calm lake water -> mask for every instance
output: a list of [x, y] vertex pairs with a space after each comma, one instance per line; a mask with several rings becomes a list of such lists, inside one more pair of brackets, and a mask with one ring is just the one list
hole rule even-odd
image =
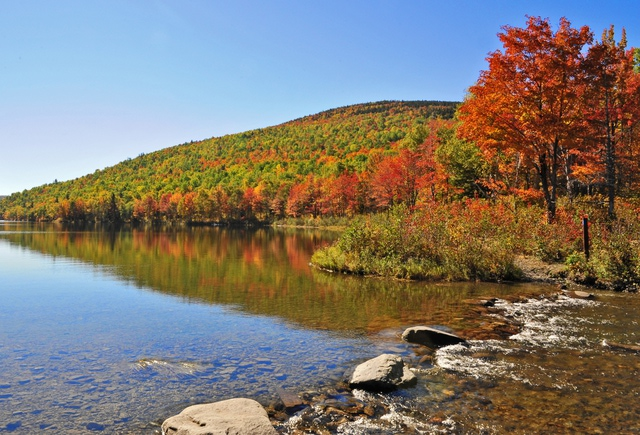
[[[266, 405], [274, 401], [278, 387], [297, 392], [335, 385], [349, 367], [385, 352], [399, 353], [413, 366], [421, 381], [415, 388], [384, 396], [359, 395], [362, 400], [384, 401], [391, 411], [381, 418], [342, 425], [339, 433], [640, 433], [639, 387], [640, 355], [607, 347], [606, 342], [639, 343], [638, 295], [599, 293], [595, 301], [533, 299], [512, 305], [501, 300], [511, 294], [552, 293], [552, 287], [527, 285], [409, 283], [324, 273], [308, 267], [312, 250], [335, 239], [335, 233], [294, 230], [197, 228], [162, 232], [135, 230], [101, 231], [71, 231], [58, 226], [0, 222], [0, 433], [159, 433], [159, 423], [191, 404], [248, 396]], [[473, 315], [470, 300], [495, 296], [509, 316], [524, 325], [521, 333], [506, 340], [472, 340], [468, 346], [454, 346], [439, 350], [431, 363], [420, 363], [416, 348], [398, 339], [405, 327], [421, 324], [444, 325], [466, 337], [487, 321]], [[283, 433], [295, 433], [295, 421], [278, 428]]]

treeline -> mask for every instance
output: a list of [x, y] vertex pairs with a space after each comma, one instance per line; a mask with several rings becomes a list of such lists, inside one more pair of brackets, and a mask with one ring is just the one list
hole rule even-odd
[[451, 126], [458, 103], [421, 101], [409, 102], [388, 101], [343, 107], [298, 119], [278, 126], [184, 144], [144, 155], [71, 181], [56, 182], [14, 194], [0, 202], [0, 213], [5, 219], [41, 221], [61, 220], [72, 222], [90, 221], [113, 222], [268, 222], [286, 217], [315, 216], [346, 216], [380, 210], [399, 202], [416, 203], [421, 189], [434, 173], [432, 157], [440, 134]]
[[5, 219], [42, 221], [171, 222], [271, 222], [288, 217], [349, 216], [385, 211], [401, 203], [413, 209], [421, 205], [472, 197], [495, 199], [503, 196], [514, 197], [521, 203], [544, 205], [549, 223], [554, 221], [560, 199], [585, 197], [607, 205], [608, 219], [615, 219], [615, 198], [636, 196], [640, 190], [640, 50], [628, 47], [624, 30], [617, 42], [613, 27], [604, 31], [599, 42], [587, 26], [576, 30], [563, 18], [555, 31], [547, 20], [530, 16], [525, 28], [505, 26], [499, 36], [504, 46], [487, 57], [489, 68], [481, 73], [464, 102], [389, 101], [338, 108], [276, 126], [172, 147], [129, 160], [69, 182], [51, 184], [14, 194], [0, 202], [0, 213]]

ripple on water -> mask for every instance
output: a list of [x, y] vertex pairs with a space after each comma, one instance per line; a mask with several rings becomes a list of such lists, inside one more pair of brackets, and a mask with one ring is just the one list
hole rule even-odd
[[[563, 296], [553, 299], [536, 299], [521, 303], [496, 302], [505, 316], [518, 321], [522, 327], [521, 332], [503, 341], [470, 341], [466, 346], [458, 345], [437, 350], [432, 375], [440, 371], [449, 377], [451, 385], [458, 385], [456, 400], [445, 405], [447, 412], [455, 418], [464, 433], [593, 433], [634, 432], [640, 430], [638, 417], [640, 412], [629, 402], [639, 395], [634, 392], [640, 365], [636, 355], [614, 351], [602, 345], [603, 338], [630, 336], [629, 343], [636, 336], [626, 311], [637, 313], [614, 300], [612, 296], [602, 295], [598, 301], [571, 299]], [[637, 301], [630, 301], [629, 305], [637, 306]], [[483, 409], [480, 414], [473, 409]]]
[[436, 365], [441, 369], [452, 371], [465, 376], [469, 376], [478, 379], [502, 377], [507, 376], [516, 369], [515, 364], [504, 360], [500, 360], [495, 357], [496, 354], [506, 354], [514, 352], [515, 350], [505, 346], [501, 346], [499, 341], [470, 341], [466, 344], [459, 344], [445, 347], [438, 350], [436, 354]]
[[[457, 423], [451, 418], [446, 416], [434, 417], [425, 412], [424, 400], [412, 398], [410, 394], [399, 392], [388, 394], [371, 393], [361, 390], [352, 390], [352, 400], [365, 406], [371, 406], [379, 410], [385, 410], [373, 418], [362, 416], [353, 419], [346, 417], [346, 413], [340, 412], [340, 405], [334, 405], [335, 399], [321, 402], [303, 410], [283, 424], [278, 426], [278, 432], [282, 434], [317, 433], [334, 433], [344, 435], [374, 435], [423, 434], [456, 433]], [[333, 404], [327, 407], [327, 403]]]

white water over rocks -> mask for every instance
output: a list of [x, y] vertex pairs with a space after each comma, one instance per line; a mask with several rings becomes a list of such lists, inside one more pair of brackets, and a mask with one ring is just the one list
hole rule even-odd
[[[561, 347], [565, 349], [579, 349], [593, 344], [581, 332], [588, 320], [567, 315], [567, 309], [588, 306], [595, 306], [599, 302], [583, 299], [574, 299], [562, 295], [554, 299], [530, 299], [525, 302], [510, 303], [503, 300], [497, 300], [494, 306], [503, 312], [504, 317], [518, 321], [522, 326], [521, 332], [512, 336], [507, 340], [471, 340], [465, 345], [460, 344], [439, 349], [436, 353], [436, 367], [478, 379], [508, 378], [525, 383], [533, 383], [528, 377], [523, 376], [524, 367], [534, 365], [535, 358], [527, 358], [543, 349]], [[544, 368], [539, 366], [536, 371], [544, 372]]]
[[547, 348], [558, 345], [569, 348], [575, 348], [582, 347], [587, 344], [587, 338], [580, 335], [580, 327], [589, 321], [583, 318], [570, 317], [566, 315], [566, 309], [599, 304], [593, 300], [571, 298], [561, 295], [556, 300], [542, 299], [531, 299], [524, 303], [516, 303], [510, 304], [500, 300], [495, 306], [504, 310], [506, 317], [512, 317], [518, 319], [523, 325], [522, 331], [509, 339], [528, 345]]

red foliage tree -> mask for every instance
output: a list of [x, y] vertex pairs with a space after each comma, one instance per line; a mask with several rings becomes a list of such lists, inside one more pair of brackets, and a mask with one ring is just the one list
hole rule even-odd
[[[617, 187], [621, 184], [623, 171], [629, 173], [638, 169], [635, 159], [628, 159], [631, 150], [623, 148], [626, 139], [630, 138], [640, 121], [640, 81], [634, 69], [634, 51], [626, 49], [626, 34], [623, 30], [620, 42], [616, 44], [613, 26], [603, 32], [602, 39], [590, 47], [587, 58], [586, 67], [590, 85], [585, 90], [585, 105], [589, 130], [589, 139], [596, 141], [591, 158], [585, 162], [588, 166], [582, 169], [585, 173], [600, 173], [604, 182], [608, 205], [608, 214], [612, 219], [615, 215], [615, 199]], [[633, 168], [622, 168], [622, 162], [633, 163]]]
[[299, 217], [307, 215], [317, 216], [319, 212], [317, 199], [318, 201], [319, 190], [317, 185], [317, 181], [311, 173], [303, 180], [293, 185], [290, 190], [286, 206], [286, 215], [293, 217]]
[[154, 221], [158, 219], [158, 211], [159, 213], [158, 203], [152, 195], [148, 195], [143, 198], [135, 200], [133, 210], [133, 217], [139, 220], [146, 221]]
[[405, 148], [400, 150], [398, 155], [382, 159], [376, 166], [371, 176], [370, 187], [371, 194], [378, 208], [384, 209], [400, 203], [405, 204], [411, 208], [415, 206], [422, 189], [433, 184], [435, 175], [435, 166], [432, 149], [413, 150]]
[[585, 84], [585, 78], [582, 73], [583, 47], [592, 41], [592, 34], [587, 26], [575, 30], [565, 18], [561, 19], [557, 31], [553, 31], [548, 21], [539, 17], [529, 17], [526, 28], [505, 26], [499, 36], [504, 48], [494, 52], [488, 56], [489, 69], [482, 72], [477, 83], [470, 88], [470, 94], [459, 110], [463, 124], [459, 130], [464, 138], [476, 141], [479, 146], [490, 153], [502, 151], [517, 151], [522, 157], [523, 163], [537, 172], [545, 200], [549, 221], [555, 217], [557, 193], [562, 171], [570, 173], [571, 153], [578, 145], [577, 139], [582, 137], [582, 121], [583, 110], [581, 92]]
[[320, 190], [321, 193], [318, 199], [318, 206], [321, 214], [338, 216], [353, 215], [356, 211], [356, 198], [358, 178], [355, 174], [345, 172], [336, 177], [330, 177], [322, 180]]
[[259, 219], [257, 220], [265, 219], [269, 211], [267, 205], [269, 201], [265, 194], [265, 188], [261, 185], [255, 188], [247, 187], [244, 191], [241, 203], [241, 210], [242, 214], [245, 219]]

